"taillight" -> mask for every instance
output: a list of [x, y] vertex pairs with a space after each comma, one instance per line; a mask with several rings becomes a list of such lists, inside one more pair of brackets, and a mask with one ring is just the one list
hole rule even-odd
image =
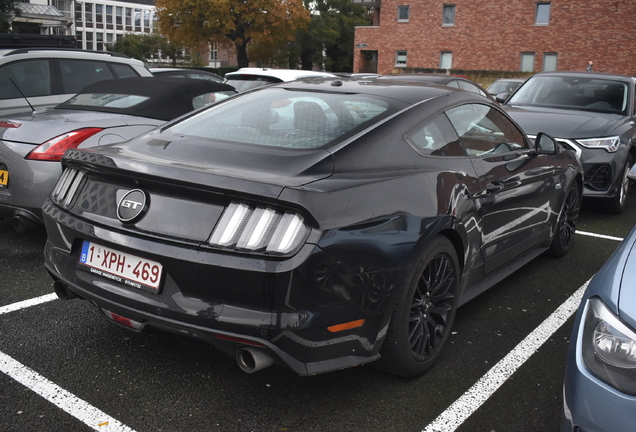
[[9, 121], [0, 121], [0, 127], [11, 128], [19, 128], [22, 124], [17, 122]]
[[281, 212], [270, 208], [258, 206], [250, 206], [242, 203], [232, 202], [226, 209], [211, 236], [209, 243], [213, 246], [274, 254], [285, 254], [297, 249], [305, 239], [308, 229], [302, 216], [290, 211]]
[[40, 145], [31, 151], [25, 158], [31, 160], [56, 161], [60, 161], [66, 150], [76, 148], [85, 140], [103, 130], [103, 128], [83, 128], [59, 136], [51, 139]]

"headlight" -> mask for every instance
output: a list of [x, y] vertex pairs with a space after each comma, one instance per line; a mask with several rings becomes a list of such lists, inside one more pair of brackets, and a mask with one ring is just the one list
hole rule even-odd
[[627, 394], [636, 395], [636, 332], [625, 324], [598, 298], [593, 298], [588, 301], [587, 310], [584, 321], [582, 340], [582, 357], [587, 368], [600, 379], [615, 388]]
[[209, 244], [213, 246], [272, 254], [285, 254], [297, 249], [305, 239], [308, 229], [301, 215], [288, 211], [282, 212], [271, 208], [260, 206], [252, 206], [242, 203], [232, 202], [225, 210], [219, 222], [210, 237]]
[[608, 152], [616, 152], [619, 146], [620, 142], [620, 137], [616, 136], [612, 137], [595, 138], [585, 139], [577, 139], [576, 141], [583, 146], [587, 148], [600, 148], [604, 149]]

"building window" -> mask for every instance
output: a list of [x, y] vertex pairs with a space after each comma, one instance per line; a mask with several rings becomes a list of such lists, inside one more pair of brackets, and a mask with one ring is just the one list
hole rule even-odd
[[534, 70], [535, 54], [534, 52], [525, 52], [521, 53], [521, 71], [526, 72], [533, 72]]
[[128, 8], [126, 8], [125, 11], [125, 25], [128, 26], [132, 26], [132, 9]]
[[103, 21], [103, 5], [97, 4], [95, 7], [96, 17], [95, 22], [98, 23], [102, 23]]
[[535, 25], [542, 26], [546, 26], [549, 24], [550, 10], [550, 3], [537, 3], [536, 8]]
[[116, 25], [122, 25], [122, 21], [123, 9], [122, 7], [116, 7]]
[[451, 69], [452, 67], [452, 52], [448, 51], [442, 51], [440, 54], [440, 68], [443, 69]]
[[113, 6], [108, 6], [107, 4], [106, 9], [106, 23], [108, 24], [112, 24], [113, 22], [113, 17], [112, 19], [113, 11]]
[[409, 18], [410, 6], [406, 5], [407, 6], [398, 6], [398, 22], [408, 22]]
[[82, 31], [78, 31], [76, 34], [76, 47], [80, 49], [83, 49], [83, 33]]
[[104, 44], [103, 33], [101, 32], [96, 32], [96, 50], [99, 51], [103, 51], [104, 49]]
[[92, 8], [93, 4], [91, 3], [87, 3], [84, 5], [85, 11], [85, 15], [84, 13], [85, 18], [85, 22], [91, 22], [93, 21], [92, 12]]
[[93, 50], [93, 32], [86, 32], [86, 50]]
[[210, 56], [209, 60], [212, 61], [217, 61], [218, 59], [218, 47], [217, 43], [213, 43], [211, 44], [210, 45]]
[[396, 51], [396, 59], [395, 66], [398, 67], [406, 67], [407, 63], [407, 51], [405, 50], [398, 50], [400, 51]]
[[141, 27], [141, 9], [135, 9], [134, 12], [134, 23], [135, 27]]
[[144, 27], [145, 29], [149, 29], [150, 27], [150, 10], [145, 10], [143, 11], [144, 21]]
[[443, 8], [443, 17], [442, 26], [454, 26], [455, 22], [455, 5], [444, 5]]
[[557, 60], [558, 54], [556, 53], [544, 53], [543, 60], [543, 71], [556, 71], [557, 69]]
[[75, 5], [75, 15], [76, 23], [79, 25], [81, 25], [82, 21], [82, 4], [78, 2], [76, 2]]
[[106, 36], [106, 49], [108, 49], [113, 46], [114, 40], [114, 34], [112, 33], [107, 33]]

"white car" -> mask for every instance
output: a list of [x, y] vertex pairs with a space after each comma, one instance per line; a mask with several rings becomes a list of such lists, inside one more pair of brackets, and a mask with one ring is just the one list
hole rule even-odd
[[91, 52], [74, 49], [52, 48], [16, 48], [14, 49], [0, 49], [0, 115], [4, 116], [10, 114], [54, 106], [64, 102], [84, 88], [96, 82], [109, 79], [152, 76], [151, 72], [144, 66], [143, 62], [119, 54], [107, 52]]
[[301, 78], [322, 77], [335, 77], [336, 75], [327, 72], [304, 70], [282, 69], [258, 68], [242, 68], [237, 71], [225, 74], [225, 83], [234, 87], [237, 91], [242, 92], [254, 88], [274, 83], [293, 81]]

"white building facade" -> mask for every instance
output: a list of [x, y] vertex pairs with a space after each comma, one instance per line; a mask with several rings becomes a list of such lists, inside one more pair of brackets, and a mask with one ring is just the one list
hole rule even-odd
[[21, 33], [42, 34], [73, 35], [77, 36], [77, 47], [86, 50], [104, 50], [128, 33], [148, 34], [153, 32], [156, 24], [156, 9], [152, 0], [128, 1], [105, 0], [91, 1], [63, 0], [33, 0], [27, 3], [15, 3], [22, 11], [21, 16], [13, 18], [13, 27]]
[[147, 34], [152, 33], [156, 23], [155, 5], [150, 4], [108, 0], [100, 0], [95, 2], [83, 1], [75, 1], [75, 13], [74, 32], [77, 38], [77, 47], [87, 50], [105, 50], [128, 33]]

